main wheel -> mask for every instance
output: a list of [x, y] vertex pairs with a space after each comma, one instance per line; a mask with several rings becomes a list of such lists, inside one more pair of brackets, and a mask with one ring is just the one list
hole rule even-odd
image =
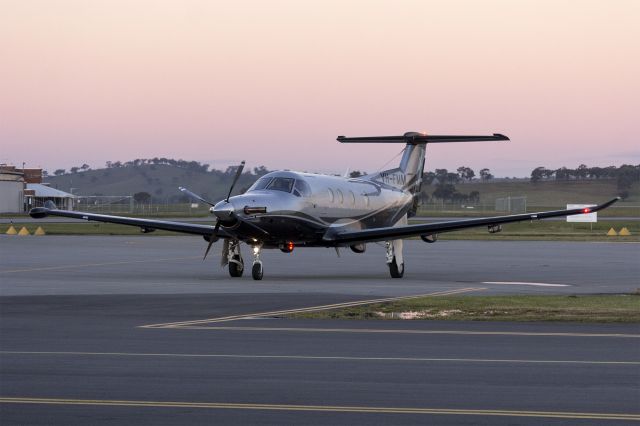
[[243, 275], [244, 267], [241, 257], [238, 255], [234, 255], [232, 259], [236, 262], [229, 262], [228, 266], [229, 270], [229, 273], [231, 277], [240, 277]]
[[254, 280], [262, 280], [263, 276], [263, 266], [261, 262], [257, 262], [253, 264], [252, 269], [252, 276]]
[[404, 263], [398, 265], [397, 261], [395, 256], [394, 255], [392, 262], [388, 264], [391, 277], [394, 278], [402, 278], [404, 274]]

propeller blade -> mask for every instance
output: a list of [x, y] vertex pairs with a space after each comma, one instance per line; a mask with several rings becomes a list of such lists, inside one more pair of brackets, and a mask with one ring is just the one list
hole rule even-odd
[[214, 203], [211, 202], [192, 192], [186, 188], [184, 187], [179, 187], [179, 190], [186, 194], [192, 198], [200, 201], [211, 206], [214, 206]]
[[234, 178], [225, 201], [228, 202], [233, 189], [243, 170], [246, 161], [242, 161], [240, 165], [239, 165]]
[[207, 259], [206, 258], [213, 244], [216, 240], [217, 233], [220, 226], [220, 221], [218, 220], [210, 237], [209, 238], [209, 242], [206, 249], [203, 259], [203, 261]]
[[213, 244], [214, 240], [210, 238], [203, 258], [203, 261], [207, 259], [206, 258]]

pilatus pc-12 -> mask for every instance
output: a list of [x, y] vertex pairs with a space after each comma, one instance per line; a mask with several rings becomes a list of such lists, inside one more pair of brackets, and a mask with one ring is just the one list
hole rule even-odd
[[433, 143], [462, 142], [509, 141], [505, 135], [477, 136], [427, 135], [409, 131], [402, 136], [350, 137], [341, 136], [336, 139], [342, 143], [401, 143], [406, 145], [398, 167], [358, 178], [347, 178], [291, 171], [275, 171], [262, 176], [242, 195], [231, 196], [233, 188], [243, 170], [244, 161], [238, 168], [226, 199], [214, 204], [184, 188], [179, 189], [191, 197], [210, 205], [216, 220], [214, 225], [192, 224], [179, 222], [125, 217], [60, 210], [51, 202], [30, 211], [32, 217], [39, 218], [52, 215], [141, 227], [142, 232], [151, 232], [157, 229], [200, 235], [208, 242], [205, 259], [213, 243], [222, 238], [222, 265], [227, 266], [231, 277], [242, 277], [245, 265], [241, 252], [241, 243], [251, 246], [253, 256], [252, 277], [259, 281], [263, 276], [263, 264], [259, 257], [262, 249], [278, 249], [287, 253], [298, 247], [349, 247], [354, 253], [364, 253], [367, 243], [386, 241], [386, 261], [392, 278], [401, 278], [405, 271], [402, 238], [418, 236], [427, 243], [435, 243], [438, 234], [474, 227], [486, 226], [489, 232], [499, 232], [502, 224], [595, 212], [613, 204], [618, 198], [591, 208], [550, 211], [422, 224], [408, 224], [407, 218], [416, 214], [422, 179], [426, 146]]

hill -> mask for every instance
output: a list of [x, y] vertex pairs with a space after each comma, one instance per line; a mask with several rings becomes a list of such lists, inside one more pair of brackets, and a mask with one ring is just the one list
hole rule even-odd
[[[202, 170], [195, 170], [168, 164], [145, 164], [142, 165], [81, 171], [55, 176], [48, 176], [45, 181], [55, 188], [78, 195], [89, 196], [103, 195], [114, 196], [132, 195], [139, 192], [146, 192], [150, 194], [155, 202], [166, 202], [171, 203], [186, 202], [187, 198], [179, 191], [178, 186], [184, 186], [210, 200], [218, 200], [225, 197], [233, 177], [233, 171], [225, 172], [217, 170], [208, 171]], [[239, 180], [234, 193], [245, 190], [257, 179], [258, 175], [248, 172], [244, 172]]]

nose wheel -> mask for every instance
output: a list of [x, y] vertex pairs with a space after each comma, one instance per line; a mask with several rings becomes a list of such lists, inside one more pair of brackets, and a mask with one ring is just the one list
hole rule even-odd
[[263, 265], [261, 261], [258, 261], [253, 263], [252, 270], [252, 278], [255, 280], [262, 280], [263, 276]]
[[262, 280], [263, 276], [263, 264], [260, 259], [260, 255], [261, 247], [257, 245], [253, 249], [254, 259], [252, 269], [252, 278], [255, 280]]

